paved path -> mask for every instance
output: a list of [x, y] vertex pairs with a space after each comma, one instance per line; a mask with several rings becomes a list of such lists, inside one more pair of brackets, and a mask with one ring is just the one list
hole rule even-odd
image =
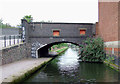
[[2, 66], [0, 66], [0, 83], [5, 79], [7, 79], [13, 76], [19, 76], [21, 72], [23, 74], [24, 73], [32, 68], [33, 68], [45, 62], [46, 61], [48, 61], [52, 58], [41, 58], [37, 59], [33, 58], [28, 58], [30, 59], [26, 59], [15, 62], [8, 64], [6, 64]]
[[60, 53], [56, 52], [60, 50], [65, 48], [67, 47], [63, 47], [55, 50], [51, 50], [53, 51], [49, 52], [49, 55], [53, 55], [54, 56], [59, 54]]

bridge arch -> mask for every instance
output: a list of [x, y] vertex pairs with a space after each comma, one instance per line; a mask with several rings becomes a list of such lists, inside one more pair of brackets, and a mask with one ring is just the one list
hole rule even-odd
[[70, 43], [75, 45], [80, 46], [80, 44], [68, 41], [58, 41], [60, 42], [55, 42], [47, 44], [42, 47], [39, 47], [36, 51], [36, 58], [47, 56], [49, 56], [49, 52], [48, 49], [54, 45], [62, 43]]

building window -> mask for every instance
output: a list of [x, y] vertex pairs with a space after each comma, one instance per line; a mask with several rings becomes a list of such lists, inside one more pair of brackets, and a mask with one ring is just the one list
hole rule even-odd
[[58, 30], [53, 30], [53, 36], [60, 36], [60, 31]]
[[80, 29], [80, 35], [85, 35], [86, 33], [86, 29]]

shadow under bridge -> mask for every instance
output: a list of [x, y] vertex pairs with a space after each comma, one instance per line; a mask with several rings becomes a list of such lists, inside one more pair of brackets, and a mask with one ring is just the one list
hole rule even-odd
[[49, 48], [50, 48], [54, 45], [60, 44], [63, 43], [69, 43], [73, 44], [77, 46], [81, 46], [79, 44], [71, 42], [65, 41], [59, 41], [61, 42], [56, 42], [48, 44], [43, 47], [38, 48], [37, 51], [37, 53], [38, 57], [37, 55], [38, 58], [43, 57], [50, 57], [52, 55], [50, 54], [49, 53]]

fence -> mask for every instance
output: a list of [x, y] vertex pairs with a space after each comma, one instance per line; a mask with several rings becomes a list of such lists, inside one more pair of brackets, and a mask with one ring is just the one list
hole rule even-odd
[[119, 48], [105, 48], [106, 54], [106, 60], [111, 63], [118, 65], [120, 65], [120, 59], [119, 55], [120, 51]]
[[0, 36], [0, 43], [1, 45], [0, 46], [1, 48], [11, 46], [16, 44], [20, 44], [18, 43], [22, 42], [22, 36], [20, 35], [3, 35], [5, 36]]

